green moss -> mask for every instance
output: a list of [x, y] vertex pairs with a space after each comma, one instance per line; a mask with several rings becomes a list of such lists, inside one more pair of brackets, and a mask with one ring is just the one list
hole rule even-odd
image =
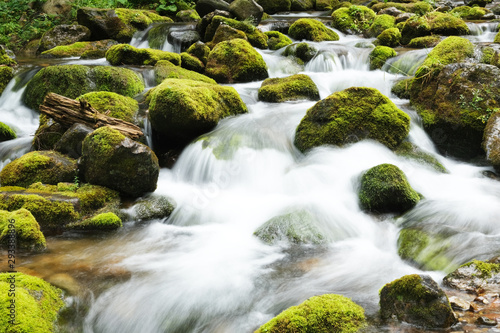
[[373, 23], [376, 15], [374, 11], [364, 6], [354, 6], [339, 8], [332, 13], [333, 22], [332, 20], [333, 27], [345, 33], [363, 33], [367, 31]]
[[291, 37], [297, 40], [306, 40], [318, 42], [325, 41], [335, 41], [339, 40], [339, 35], [332, 30], [328, 28], [321, 22], [314, 19], [302, 18], [295, 21], [289, 28], [288, 33]]
[[[11, 273], [9, 272], [0, 274], [0, 326], [7, 332], [26, 332], [49, 333], [54, 332], [54, 324], [57, 318], [58, 313], [64, 305], [62, 298], [62, 291], [52, 286], [43, 280], [39, 278], [20, 273]], [[8, 308], [12, 303], [14, 301], [16, 311], [15, 318], [18, 324], [14, 326], [9, 323], [10, 317], [10, 311]], [[15, 284], [15, 295], [12, 295], [11, 284]]]
[[57, 46], [49, 50], [42, 52], [41, 57], [52, 57], [59, 58], [70, 57], [83, 56], [83, 54], [93, 52], [95, 58], [99, 58], [104, 57], [107, 50], [113, 45], [117, 44], [117, 42], [113, 40], [101, 40], [103, 41], [87, 42], [77, 42], [69, 45], [65, 45]]
[[5, 186], [13, 185], [26, 187], [35, 182], [41, 182], [49, 184], [56, 184], [65, 181], [72, 181], [76, 173], [77, 166], [76, 161], [59, 153], [51, 151], [35, 151], [26, 154], [6, 165], [0, 173], [0, 182]]
[[404, 99], [409, 99], [410, 97], [410, 91], [409, 91], [413, 78], [408, 78], [410, 79], [404, 79], [399, 81], [395, 83], [391, 89], [391, 93], [392, 93], [398, 97]]
[[375, 89], [362, 87], [354, 87], [335, 93], [320, 101], [307, 111], [306, 115], [297, 128], [294, 142], [298, 149], [304, 152], [314, 147], [325, 144], [342, 145], [360, 141], [368, 138], [376, 140], [392, 149], [402, 142], [408, 134], [410, 120], [409, 116], [400, 110], [385, 96]]
[[388, 59], [396, 56], [397, 54], [395, 50], [389, 47], [385, 46], [376, 46], [372, 51], [369, 56], [370, 62], [370, 70], [379, 69], [381, 69], [387, 60]]
[[381, 32], [378, 36], [374, 44], [383, 46], [392, 47], [398, 46], [400, 43], [401, 38], [401, 34], [398, 28], [390, 28]]
[[248, 41], [248, 39], [243, 31], [233, 28], [224, 24], [221, 24], [217, 29], [211, 41], [206, 43], [207, 46], [212, 49], [217, 44], [221, 42], [233, 39], [243, 39]]
[[429, 238], [427, 234], [420, 230], [412, 229], [403, 229], [400, 233], [398, 240], [398, 255], [403, 259], [407, 260], [411, 259], [412, 260], [416, 258], [429, 244]]
[[2, 65], [13, 66], [17, 65], [17, 62], [13, 59], [9, 57], [4, 47], [0, 47], [0, 66]]
[[176, 13], [176, 21], [183, 22], [195, 22], [201, 19], [197, 11], [193, 9], [189, 9], [191, 10], [182, 10]]
[[140, 49], [134, 47], [128, 44], [119, 44], [111, 47], [106, 53], [106, 58], [112, 66], [129, 64], [130, 65], [155, 65], [160, 60], [167, 60], [176, 65], [180, 65], [181, 62], [180, 55], [175, 53], [148, 48]]
[[349, 299], [343, 296], [331, 294], [311, 297], [300, 305], [291, 307], [284, 311], [267, 323], [261, 326], [255, 333], [271, 333], [294, 332], [306, 332], [325, 333], [329, 332], [336, 333], [355, 333], [365, 325], [364, 310]]
[[391, 212], [398, 213], [402, 213], [414, 207], [420, 200], [420, 196], [410, 185], [405, 175], [397, 166], [390, 164], [381, 164], [370, 169], [363, 174], [361, 178], [360, 187], [358, 194], [361, 207], [366, 211], [382, 213]]
[[451, 36], [458, 35], [466, 35], [470, 33], [469, 28], [463, 20], [450, 14], [438, 12], [431, 12], [421, 16], [416, 16], [409, 19], [405, 22], [401, 32], [402, 34], [402, 44], [408, 44], [413, 38], [420, 37], [434, 34], [439, 35]]
[[134, 26], [136, 28], [142, 30], [146, 28], [153, 23], [158, 22], [173, 22], [173, 20], [167, 17], [161, 16], [155, 13], [145, 10], [140, 10], [120, 8], [116, 8], [115, 11], [116, 14], [125, 24]]
[[0, 123], [0, 142], [6, 141], [9, 140], [14, 139], [17, 137], [14, 131], [7, 125], [1, 122]]
[[498, 264], [482, 261], [477, 260], [473, 260], [473, 261], [467, 263], [459, 267], [470, 267], [475, 266], [476, 270], [480, 273], [477, 276], [483, 279], [487, 279], [492, 277], [494, 273], [495, 274], [500, 273], [500, 264]]
[[199, 81], [209, 83], [216, 84], [216, 81], [202, 74], [179, 67], [166, 60], [163, 60], [156, 63], [155, 68], [155, 78], [156, 84], [160, 84], [163, 80], [168, 79], [185, 79]]
[[106, 213], [102, 213], [95, 216], [89, 219], [86, 219], [80, 222], [69, 224], [71, 225], [66, 226], [71, 229], [88, 230], [97, 230], [101, 231], [110, 230], [115, 230], [122, 227], [122, 222], [120, 218], [110, 211]]
[[319, 100], [320, 98], [318, 89], [316, 85], [309, 76], [302, 74], [298, 74], [283, 78], [272, 78], [264, 80], [258, 92], [258, 98], [263, 101], [277, 103], [292, 100], [308, 99], [313, 100]]
[[453, 15], [467, 20], [476, 20], [480, 19], [485, 15], [487, 10], [485, 8], [475, 7], [463, 6], [459, 6], [454, 8], [449, 13]]
[[372, 24], [367, 32], [368, 36], [375, 37], [376, 37], [385, 30], [388, 29], [393, 28], [395, 25], [395, 21], [396, 21], [395, 17], [387, 14], [383, 14], [381, 15], [377, 15], [374, 20]]
[[211, 22], [207, 28], [205, 34], [204, 40], [211, 40], [214, 36], [216, 31], [221, 24], [225, 24], [233, 28], [244, 32], [248, 40], [251, 45], [260, 49], [268, 49], [267, 40], [267, 36], [251, 24], [247, 22], [243, 22], [232, 19], [226, 18], [222, 16], [217, 15], [212, 18]]
[[441, 37], [439, 36], [433, 35], [431, 36], [427, 36], [414, 38], [409, 42], [408, 47], [413, 48], [431, 48], [436, 46], [441, 41]]
[[494, 43], [500, 43], [500, 32], [496, 34], [494, 39]]
[[286, 46], [292, 44], [292, 40], [285, 35], [277, 31], [269, 31], [265, 32], [265, 34], [268, 38], [268, 46], [270, 50], [277, 50]]
[[0, 66], [0, 94], [2, 93], [14, 76], [14, 71], [11, 67], [7, 66]]
[[[9, 247], [10, 232], [15, 231], [16, 246], [18, 249], [32, 251], [43, 251], [46, 247], [46, 243], [44, 235], [40, 230], [40, 227], [33, 215], [27, 209], [21, 209], [11, 212], [0, 210], [0, 242], [5, 248]], [[10, 228], [11, 221], [13, 221], [14, 229]]]
[[[422, 150], [417, 146], [411, 143], [412, 142], [405, 141], [398, 146], [395, 150], [396, 154], [419, 162], [430, 166], [434, 169], [439, 172], [446, 173], [448, 172], [444, 166], [432, 155]], [[403, 84], [405, 80], [399, 82]]]
[[189, 54], [197, 58], [205, 64], [207, 63], [208, 59], [208, 57], [211, 51], [210, 48], [203, 43], [201, 42], [197, 42], [193, 44], [185, 51]]
[[495, 55], [496, 51], [491, 47], [485, 47], [483, 48], [482, 49], [482, 53], [480, 62], [483, 63], [487, 64], [491, 64], [492, 60]]
[[267, 66], [261, 55], [246, 41], [241, 39], [235, 39], [229, 41], [218, 43], [210, 54], [206, 66], [206, 75], [214, 79], [220, 83], [228, 83], [247, 82], [264, 79], [268, 77]]
[[84, 141], [84, 145], [89, 145], [89, 148], [97, 154], [103, 156], [108, 156], [114, 151], [115, 147], [119, 145], [126, 137], [118, 131], [110, 128], [110, 127], [105, 126], [97, 129], [92, 133], [92, 137], [87, 136], [87, 137]]
[[181, 55], [181, 67], [188, 70], [203, 74], [205, 70], [205, 65], [201, 60], [194, 56], [186, 52], [183, 52], [179, 55]]
[[112, 92], [101, 91], [99, 92], [91, 92], [78, 97], [77, 101], [83, 100], [87, 101], [92, 107], [101, 113], [105, 113], [109, 116], [130, 122], [134, 122], [135, 117], [139, 109], [139, 106], [137, 101], [130, 97], [120, 95]]
[[113, 92], [124, 96], [133, 97], [143, 91], [145, 86], [140, 76], [131, 69], [108, 66], [97, 66], [93, 68], [93, 80], [96, 85], [95, 91], [104, 91]]

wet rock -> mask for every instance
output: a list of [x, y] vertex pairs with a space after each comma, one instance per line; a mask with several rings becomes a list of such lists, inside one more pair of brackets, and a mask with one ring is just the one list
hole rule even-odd
[[73, 277], [66, 273], [55, 273], [57, 274], [50, 275], [47, 279], [48, 282], [55, 286], [64, 290], [70, 294], [71, 295], [78, 295], [82, 288], [80, 285]]
[[343, 7], [336, 10], [332, 13], [332, 23], [333, 27], [345, 33], [365, 33], [373, 23], [376, 16], [375, 12], [371, 9], [367, 7], [363, 6], [356, 6], [354, 5], [349, 7]]
[[[209, 36], [205, 37], [206, 35], [207, 28], [210, 24], [215, 16], [221, 16], [227, 18], [232, 18], [232, 14], [227, 11], [216, 10], [202, 17], [202, 19], [198, 21], [196, 28], [196, 30], [199, 34], [203, 42], [207, 42], [211, 40], [213, 37], [213, 33], [208, 35]], [[216, 29], [215, 27], [214, 32]]]
[[91, 31], [86, 27], [82, 25], [58, 25], [44, 33], [40, 41], [40, 45], [38, 50], [41, 54], [44, 51], [49, 50], [57, 46], [68, 45], [78, 42], [83, 41], [89, 40], [91, 35]]
[[81, 155], [82, 147], [82, 143], [84, 139], [87, 135], [93, 131], [93, 129], [82, 124], [76, 123], [64, 133], [59, 141], [55, 144], [54, 149], [55, 150], [72, 158], [78, 159]]
[[482, 145], [486, 155], [487, 160], [492, 164], [497, 172], [500, 172], [500, 112], [494, 112], [489, 118], [486, 124], [486, 127], [484, 131], [483, 141]]
[[189, 46], [196, 42], [200, 40], [200, 36], [197, 31], [193, 30], [183, 30], [179, 31], [170, 31], [167, 37], [167, 39], [171, 45], [179, 45], [181, 50], [182, 51], [186, 50]]
[[42, 52], [41, 57], [44, 58], [57, 58], [72, 57], [91, 58], [96, 59], [105, 57], [105, 54], [110, 47], [119, 43], [115, 41], [109, 39], [107, 40], [91, 42], [78, 42], [68, 45], [61, 46], [57, 46], [49, 50]]
[[154, 69], [155, 73], [155, 80], [156, 84], [160, 84], [163, 80], [168, 79], [185, 79], [192, 80], [209, 83], [216, 84], [216, 81], [202, 74], [179, 67], [174, 65], [168, 61], [162, 60], [157, 62]]
[[177, 22], [195, 22], [201, 19], [200, 15], [193, 9], [189, 9], [191, 10], [182, 10], [178, 12], [177, 12], [175, 20]]
[[205, 65], [207, 64], [209, 53], [210, 55], [210, 48], [200, 41], [198, 41], [189, 47], [186, 51], [189, 54], [197, 58]]
[[229, 5], [226, 1], [222, 0], [198, 0], [195, 8], [198, 13], [200, 17], [202, 17], [216, 10], [219, 10], [229, 12]]
[[72, 8], [72, 4], [70, 0], [48, 0], [43, 4], [42, 8], [43, 12], [47, 14], [52, 15], [69, 16], [69, 14]]
[[329, 29], [321, 22], [315, 19], [301, 18], [294, 22], [290, 27], [288, 33], [291, 37], [297, 40], [307, 40], [316, 42], [327, 41], [335, 41], [339, 40], [339, 36], [333, 30]]
[[492, 326], [496, 326], [498, 322], [497, 321], [497, 320], [493, 318], [489, 318], [484, 316], [480, 316], [476, 322], [480, 325]]
[[474, 260], [461, 266], [453, 272], [447, 275], [443, 280], [444, 284], [449, 287], [460, 290], [478, 294], [486, 292], [500, 292], [500, 265], [497, 260], [485, 261]]
[[1, 122], [0, 123], [0, 142], [1, 142], [14, 139], [16, 138], [16, 135], [14, 131], [7, 125]]
[[291, 0], [256, 0], [257, 3], [263, 8], [264, 12], [271, 15], [276, 13], [279, 12], [289, 11], [291, 8]]
[[317, 54], [317, 50], [312, 46], [305, 42], [301, 42], [303, 43], [298, 43], [290, 45], [284, 51], [283, 55], [288, 57], [292, 57], [299, 60], [299, 64], [304, 64], [310, 61]]
[[398, 23], [405, 22], [409, 19], [415, 16], [415, 14], [411, 13], [402, 13], [396, 17], [396, 24]]
[[136, 48], [128, 44], [119, 44], [111, 47], [106, 53], [106, 60], [110, 62], [111, 65], [121, 65], [125, 64], [134, 65], [154, 65], [161, 60], [167, 60], [176, 65], [180, 65], [180, 55], [175, 53], [171, 52], [148, 48]]
[[277, 50], [286, 46], [292, 44], [292, 40], [282, 33], [277, 31], [269, 31], [264, 33], [266, 34], [264, 35], [268, 36], [268, 46], [270, 50]]
[[464, 0], [465, 5], [468, 6], [472, 7], [475, 5], [479, 7], [487, 7], [485, 6], [493, 2], [493, 0]]
[[426, 329], [449, 328], [457, 322], [446, 295], [443, 291], [432, 278], [426, 275], [420, 275], [414, 274], [405, 276], [385, 285], [380, 292], [380, 313], [383, 320], [390, 320], [393, 316], [397, 319]]
[[286, 101], [307, 99], [312, 100], [319, 100], [320, 98], [319, 91], [316, 85], [309, 76], [302, 74], [298, 74], [283, 78], [272, 78], [264, 80], [258, 91], [258, 96], [259, 100], [269, 102], [277, 103]]
[[411, 142], [405, 141], [396, 148], [394, 152], [399, 156], [405, 157], [407, 158], [428, 166], [439, 172], [445, 173], [449, 172], [447, 170], [439, 161], [434, 155], [423, 150]]
[[469, 29], [463, 20], [450, 14], [437, 12], [431, 12], [415, 19], [405, 21], [404, 25], [401, 31], [402, 37], [401, 43], [408, 44], [413, 38], [426, 36], [434, 34], [440, 35], [451, 36], [466, 35], [470, 33]]
[[299, 12], [306, 11], [310, 11], [314, 9], [315, 5], [315, 0], [291, 0], [291, 11], [301, 11]]
[[175, 202], [170, 198], [164, 196], [154, 195], [149, 196], [139, 200], [134, 204], [133, 209], [136, 218], [141, 221], [145, 220], [160, 219], [164, 219], [169, 217], [172, 213], [175, 208]]
[[455, 310], [464, 311], [469, 311], [471, 308], [471, 303], [456, 296], [450, 296], [449, 299], [451, 307]]
[[242, 22], [232, 19], [226, 18], [222, 16], [214, 16], [207, 27], [205, 32], [204, 39], [206, 41], [212, 40], [217, 30], [221, 24], [225, 24], [233, 28], [244, 32], [247, 38], [249, 43], [253, 46], [260, 49], [268, 49], [267, 40], [267, 36], [254, 26], [246, 22]]
[[248, 19], [252, 21], [255, 25], [259, 24], [262, 18], [264, 11], [262, 7], [254, 0], [235, 0], [229, 5], [229, 10], [238, 20], [243, 21]]
[[216, 45], [221, 42], [230, 40], [235, 39], [242, 39], [246, 41], [248, 41], [248, 39], [246, 35], [243, 31], [235, 29], [227, 25], [223, 24], [221, 24], [217, 29], [213, 38], [210, 42], [207, 43], [207, 46], [211, 49], [213, 49], [215, 45]]

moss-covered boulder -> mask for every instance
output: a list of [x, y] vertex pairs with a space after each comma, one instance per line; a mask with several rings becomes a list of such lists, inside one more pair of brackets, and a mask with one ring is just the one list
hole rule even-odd
[[205, 66], [208, 60], [208, 57], [211, 51], [211, 49], [202, 42], [198, 41], [190, 46], [185, 52], [197, 58], [198, 58]]
[[181, 55], [181, 67], [190, 71], [193, 71], [198, 73], [203, 74], [205, 70], [205, 65], [201, 60], [194, 56], [186, 52], [183, 52], [179, 55]]
[[0, 123], [0, 142], [1, 142], [14, 139], [16, 138], [16, 133], [7, 125], [1, 122]]
[[91, 92], [80, 96], [75, 100], [81, 101], [84, 100], [100, 113], [105, 113], [110, 117], [117, 118], [129, 122], [134, 122], [136, 116], [139, 109], [138, 103], [135, 99], [112, 92], [106, 91], [99, 91], [95, 92]]
[[301, 65], [305, 64], [315, 57], [318, 51], [312, 46], [305, 42], [288, 45], [283, 53], [284, 56], [290, 57], [294, 59]]
[[8, 50], [2, 45], [0, 45], [0, 65], [13, 66], [17, 65], [17, 63], [12, 57], [14, 56], [13, 52]]
[[110, 62], [111, 65], [122, 65], [126, 64], [131, 65], [155, 65], [160, 60], [167, 60], [176, 65], [181, 65], [180, 55], [172, 52], [158, 50], [149, 48], [139, 49], [127, 44], [119, 44], [111, 47], [106, 53], [106, 60]]
[[403, 277], [385, 285], [380, 292], [380, 314], [383, 320], [387, 320], [394, 317], [401, 321], [420, 327], [428, 329], [438, 329], [449, 328], [457, 322], [446, 295], [444, 292], [432, 278], [426, 275], [411, 274]]
[[395, 50], [390, 47], [384, 46], [376, 46], [370, 53], [369, 59], [370, 61], [370, 69], [373, 70], [377, 69], [381, 69], [385, 63], [388, 59], [396, 56], [397, 54]]
[[214, 79], [220, 83], [230, 83], [249, 82], [258, 80], [262, 80], [268, 77], [267, 66], [262, 57], [247, 41], [240, 39], [235, 39], [229, 41], [223, 42], [216, 45], [209, 55], [206, 66], [206, 75]]
[[40, 230], [40, 227], [33, 215], [27, 209], [21, 209], [11, 212], [0, 210], [0, 248], [9, 249], [9, 244], [16, 244], [16, 248], [20, 250], [35, 251], [42, 251], [46, 249], [46, 243], [44, 235]]
[[371, 9], [364, 6], [358, 6], [354, 5], [349, 7], [343, 7], [336, 10], [332, 13], [332, 23], [333, 27], [345, 33], [363, 33], [367, 32], [372, 25], [376, 16], [375, 12]]
[[401, 34], [398, 28], [390, 28], [383, 31], [378, 35], [376, 41], [373, 43], [380, 46], [394, 47], [399, 45], [400, 43], [401, 38]]
[[261, 101], [277, 103], [286, 101], [295, 100], [307, 99], [316, 101], [320, 99], [319, 91], [316, 85], [309, 76], [302, 74], [298, 74], [283, 78], [271, 78], [264, 80], [258, 91], [258, 97]]
[[60, 182], [72, 182], [75, 176], [77, 168], [76, 161], [61, 154], [53, 151], [35, 151], [26, 154], [19, 158], [7, 164], [0, 173], [0, 183], [4, 186], [16, 186], [27, 187], [33, 183], [40, 182], [47, 184], [56, 184]]
[[185, 10], [180, 10], [180, 11], [176, 13], [175, 20], [177, 22], [195, 22], [199, 20], [200, 20], [200, 16], [196, 10], [192, 9], [189, 9]]
[[[0, 326], [3, 332], [26, 332], [51, 333], [55, 330], [54, 326], [59, 312], [64, 306], [62, 291], [39, 278], [21, 273], [14, 273], [8, 272], [0, 274]], [[11, 320], [15, 320], [15, 325], [12, 324]], [[15, 292], [10, 291], [15, 288]], [[15, 309], [12, 311], [13, 304]]]
[[289, 45], [292, 44], [292, 40], [282, 33], [277, 31], [268, 31], [263, 33], [268, 37], [268, 46], [270, 50], [277, 50], [284, 47]]
[[289, 11], [291, 8], [291, 0], [256, 0], [257, 3], [263, 8], [264, 12], [271, 15], [276, 13], [278, 12]]
[[74, 99], [83, 94], [93, 91], [105, 91], [114, 92], [126, 96], [133, 97], [144, 90], [144, 85], [140, 76], [130, 69], [108, 66], [99, 66], [91, 67], [80, 65], [61, 65], [46, 67], [40, 70], [28, 83], [23, 99], [27, 106], [36, 110], [49, 92], [57, 93], [66, 97]]
[[183, 79], [199, 81], [209, 83], [216, 84], [216, 81], [202, 74], [179, 67], [166, 60], [161, 61], [157, 62], [154, 69], [155, 73], [155, 80], [156, 84], [160, 84], [163, 80], [168, 79]]
[[54, 145], [54, 150], [55, 150], [72, 158], [78, 159], [82, 153], [82, 147], [83, 141], [87, 135], [91, 133], [94, 129], [82, 124], [76, 123], [65, 131], [61, 137]]
[[216, 31], [212, 40], [206, 44], [209, 48], [213, 49], [214, 46], [219, 43], [225, 41], [233, 39], [242, 39], [248, 41], [248, 39], [243, 31], [233, 28], [227, 25], [223, 24], [218, 27]]
[[403, 213], [412, 208], [420, 201], [420, 196], [410, 185], [404, 173], [397, 166], [390, 164], [381, 164], [370, 169], [363, 173], [360, 183], [358, 194], [360, 205], [363, 210], [376, 213]]
[[393, 16], [386, 14], [382, 14], [376, 16], [372, 24], [365, 34], [370, 37], [376, 37], [385, 30], [388, 29], [393, 28], [395, 25], [396, 18]]
[[243, 22], [228, 18], [219, 15], [215, 15], [211, 20], [209, 24], [206, 29], [203, 40], [208, 41], [212, 40], [217, 30], [221, 24], [224, 24], [241, 31], [245, 33], [249, 43], [253, 46], [260, 49], [268, 49], [267, 40], [267, 36], [254, 26], [247, 22]]
[[466, 20], [478, 20], [482, 18], [486, 13], [486, 9], [485, 8], [475, 7], [463, 6], [459, 6], [454, 8], [450, 12], [450, 14], [454, 15]]
[[0, 66], [0, 94], [4, 91], [8, 84], [12, 79], [14, 76], [14, 70], [9, 66]]
[[342, 146], [342, 145], [356, 142], [366, 139], [374, 139], [392, 149], [401, 143], [408, 134], [409, 130], [410, 119], [408, 115], [396, 107], [392, 101], [375, 89], [362, 87], [354, 87], [335, 93], [320, 101], [309, 109], [297, 128], [294, 142], [297, 148], [303, 152], [320, 145], [329, 144]]
[[60, 46], [57, 46], [49, 50], [42, 52], [41, 57], [48, 58], [80, 57], [85, 58], [103, 58], [110, 47], [119, 43], [115, 41], [108, 38], [108, 40], [97, 41], [91, 42], [76, 42], [72, 44]]
[[500, 279], [500, 264], [498, 258], [493, 258], [495, 259], [485, 261], [473, 260], [462, 265], [454, 271], [448, 274], [443, 280], [444, 285], [451, 288], [471, 293], [479, 294], [482, 293], [496, 293], [500, 292], [500, 286], [497, 281]]
[[68, 229], [78, 230], [93, 231], [106, 231], [115, 230], [123, 226], [122, 221], [117, 215], [112, 212], [106, 212], [94, 216], [94, 217], [81, 221], [67, 225]]
[[318, 332], [353, 333], [357, 332], [366, 325], [363, 308], [344, 296], [332, 294], [326, 294], [312, 297], [300, 304], [289, 308], [284, 311], [259, 328], [255, 333]]
[[439, 44], [441, 42], [441, 38], [440, 36], [432, 35], [433, 36], [418, 37], [414, 38], [408, 43], [408, 47], [413, 48], [432, 48]]
[[176, 141], [187, 143], [200, 135], [213, 129], [222, 118], [247, 112], [247, 108], [234, 88], [230, 87], [211, 84], [199, 81], [176, 79], [166, 79], [150, 93], [149, 116], [153, 129], [162, 135]]
[[302, 18], [295, 21], [289, 28], [288, 33], [291, 37], [297, 40], [306, 40], [318, 42], [325, 41], [335, 41], [339, 40], [339, 35], [332, 30], [328, 28], [321, 22], [314, 19]]
[[133, 207], [134, 217], [141, 221], [156, 219], [164, 219], [169, 217], [172, 213], [175, 208], [175, 202], [170, 198], [164, 196], [156, 195], [152, 195], [136, 201]]
[[[446, 173], [447, 169], [438, 161], [438, 159], [431, 154], [423, 150], [414, 144], [408, 141], [404, 141], [404, 142], [397, 146], [394, 151], [395, 154], [420, 163], [429, 167], [439, 172]], [[404, 82], [405, 81], [399, 81]]]
[[53, 28], [45, 32], [40, 40], [40, 43], [38, 51], [41, 53], [45, 51], [49, 50], [58, 46], [69, 45], [77, 42], [88, 41], [91, 35], [91, 31], [86, 27], [82, 25], [58, 25]]
[[487, 159], [493, 166], [497, 171], [500, 170], [500, 138], [499, 134], [500, 124], [500, 112], [494, 112], [489, 118], [486, 124], [486, 127], [484, 131], [482, 146], [486, 154]]
[[450, 14], [438, 12], [431, 12], [421, 16], [415, 16], [407, 20], [404, 24], [401, 31], [402, 37], [401, 42], [406, 45], [414, 38], [436, 34], [434, 35], [456, 36], [461, 35], [466, 35], [470, 33], [469, 28], [463, 20]]
[[263, 8], [253, 0], [236, 0], [231, 2], [229, 6], [229, 11], [237, 20], [242, 21], [250, 21], [257, 26], [260, 22], [264, 13]]
[[85, 181], [92, 184], [104, 186], [117, 191], [125, 195], [133, 197], [138, 197], [148, 192], [155, 191], [159, 172], [159, 166], [157, 157], [151, 149], [145, 145], [134, 141], [115, 130], [108, 127], [101, 127], [90, 134], [84, 139], [82, 150], [82, 156], [79, 162], [79, 168], [84, 177]]

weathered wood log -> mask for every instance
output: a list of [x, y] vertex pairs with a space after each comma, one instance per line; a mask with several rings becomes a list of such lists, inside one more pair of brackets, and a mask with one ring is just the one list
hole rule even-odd
[[78, 101], [53, 93], [48, 93], [43, 102], [39, 108], [41, 113], [45, 114], [57, 122], [66, 127], [70, 127], [76, 123], [84, 124], [95, 129], [104, 126], [110, 127], [119, 131], [124, 135], [134, 139], [140, 138], [143, 134], [139, 127], [129, 122], [119, 119], [107, 116], [106, 114], [100, 113], [85, 101]]

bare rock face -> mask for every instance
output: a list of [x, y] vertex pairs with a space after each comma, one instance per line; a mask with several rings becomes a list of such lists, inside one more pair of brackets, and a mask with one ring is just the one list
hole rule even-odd
[[88, 41], [91, 35], [91, 31], [86, 27], [82, 25], [58, 25], [44, 33], [40, 41], [38, 52], [42, 52], [53, 48], [57, 46], [65, 45], [69, 45], [81, 41]]

